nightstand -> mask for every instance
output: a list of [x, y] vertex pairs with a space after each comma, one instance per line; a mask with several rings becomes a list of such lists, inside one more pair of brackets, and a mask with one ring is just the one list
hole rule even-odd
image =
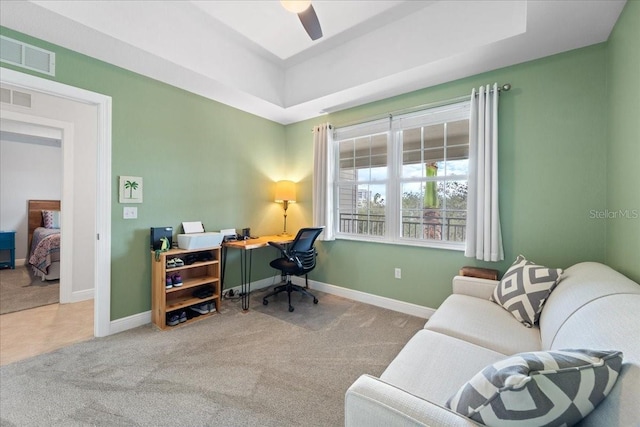
[[[0, 268], [8, 268], [15, 269], [15, 231], [0, 231]], [[6, 257], [8, 252], [8, 258]]]

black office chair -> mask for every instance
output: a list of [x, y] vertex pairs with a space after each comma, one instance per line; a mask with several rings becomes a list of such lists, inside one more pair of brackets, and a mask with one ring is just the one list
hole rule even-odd
[[[281, 271], [282, 276], [286, 276], [286, 281], [283, 285], [276, 286], [272, 292], [263, 297], [263, 305], [269, 304], [267, 298], [282, 292], [286, 291], [288, 295], [289, 312], [293, 312], [294, 308], [291, 304], [291, 292], [299, 292], [313, 298], [313, 303], [317, 305], [318, 299], [306, 289], [308, 285], [307, 273], [314, 269], [316, 264], [316, 251], [314, 247], [314, 243], [319, 234], [323, 231], [324, 227], [306, 228], [300, 229], [293, 242], [286, 247], [276, 242], [268, 242], [269, 245], [275, 247], [281, 251], [282, 257], [272, 261], [270, 264], [273, 268]], [[302, 276], [304, 273], [306, 288], [291, 283], [291, 275]]]

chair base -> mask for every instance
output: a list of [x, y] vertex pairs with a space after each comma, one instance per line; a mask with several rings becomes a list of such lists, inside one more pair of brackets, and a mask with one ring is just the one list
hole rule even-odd
[[288, 298], [289, 312], [293, 312], [294, 308], [291, 304], [291, 292], [298, 292], [313, 298], [313, 303], [316, 304], [318, 303], [318, 299], [311, 293], [305, 288], [291, 283], [290, 277], [288, 277], [286, 283], [276, 286], [273, 291], [263, 297], [263, 305], [268, 305], [268, 301], [267, 298], [282, 292], [287, 292]]

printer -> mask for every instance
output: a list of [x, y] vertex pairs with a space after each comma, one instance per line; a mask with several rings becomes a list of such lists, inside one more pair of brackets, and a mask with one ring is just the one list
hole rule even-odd
[[183, 222], [182, 224], [184, 233], [177, 235], [178, 243], [178, 247], [181, 249], [193, 250], [204, 249], [220, 246], [224, 236], [221, 232], [205, 232], [202, 222], [198, 221], [191, 222]]

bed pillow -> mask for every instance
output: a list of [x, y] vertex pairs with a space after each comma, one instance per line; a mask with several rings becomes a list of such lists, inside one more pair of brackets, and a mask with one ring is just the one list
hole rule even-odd
[[60, 229], [60, 211], [48, 210], [42, 210], [43, 221], [44, 227], [48, 229]]
[[499, 304], [527, 327], [531, 327], [537, 323], [544, 304], [549, 295], [560, 279], [563, 269], [553, 269], [538, 265], [528, 260], [520, 254], [515, 261], [507, 271], [498, 285], [494, 290], [491, 300]]
[[520, 353], [486, 367], [460, 388], [458, 392], [445, 403], [447, 407], [463, 415], [488, 426], [573, 425], [589, 414], [608, 394], [616, 381], [622, 365], [622, 353], [618, 351], [572, 350]]

